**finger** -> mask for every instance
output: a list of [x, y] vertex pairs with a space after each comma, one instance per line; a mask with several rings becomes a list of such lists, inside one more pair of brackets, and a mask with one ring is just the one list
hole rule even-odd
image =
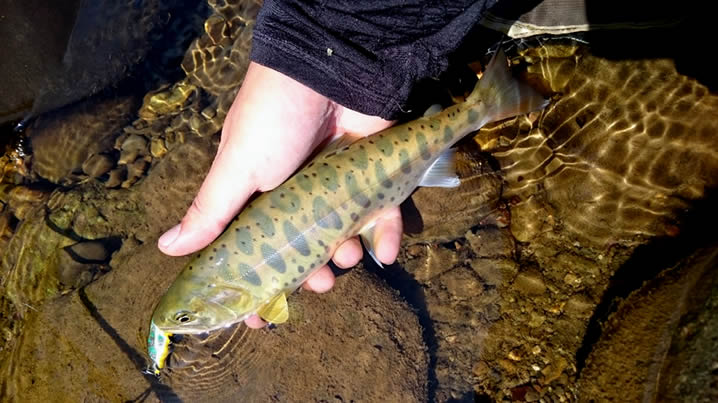
[[247, 326], [248, 327], [252, 329], [259, 329], [264, 327], [267, 323], [258, 316], [259, 315], [254, 314], [249, 317], [244, 321]]
[[358, 264], [361, 259], [363, 254], [361, 245], [357, 237], [354, 237], [344, 242], [337, 248], [332, 259], [337, 266], [344, 269], [348, 269]]
[[238, 166], [237, 161], [242, 161], [233, 147], [223, 147], [216, 156], [211, 168], [202, 185], [197, 195], [180, 224], [167, 231], [158, 241], [158, 245], [161, 251], [172, 256], [179, 256], [188, 254], [203, 248], [217, 237], [234, 217], [247, 200], [256, 189], [249, 177], [243, 174], [243, 170]]
[[303, 287], [308, 290], [318, 293], [323, 293], [328, 291], [334, 286], [335, 278], [329, 266], [325, 265], [320, 268], [314, 273], [304, 282]]
[[383, 213], [377, 220], [374, 237], [375, 253], [378, 259], [383, 263], [388, 265], [393, 263], [397, 258], [399, 251], [402, 233], [402, 224], [401, 215], [399, 207], [395, 207]]

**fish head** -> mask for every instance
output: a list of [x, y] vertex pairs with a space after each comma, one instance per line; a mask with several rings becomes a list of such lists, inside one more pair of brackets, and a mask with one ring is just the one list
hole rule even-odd
[[251, 314], [256, 307], [256, 300], [251, 293], [240, 287], [219, 282], [211, 282], [189, 286], [180, 281], [174, 283], [160, 301], [155, 310], [152, 319], [152, 324], [162, 331], [171, 334], [198, 334], [229, 326], [242, 320]]

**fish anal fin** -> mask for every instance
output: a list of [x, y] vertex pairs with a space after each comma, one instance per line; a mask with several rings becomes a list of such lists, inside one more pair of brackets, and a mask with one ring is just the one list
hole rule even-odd
[[359, 234], [366, 249], [369, 255], [380, 268], [384, 268], [383, 264], [379, 260], [376, 256], [375, 251], [374, 239], [375, 231], [375, 223], [373, 222], [366, 226], [361, 230]]
[[439, 156], [427, 170], [419, 183], [419, 186], [426, 187], [435, 187], [452, 188], [460, 186], [460, 180], [456, 173], [456, 150], [452, 148], [447, 150]]
[[261, 318], [270, 323], [279, 324], [286, 322], [289, 316], [286, 295], [282, 292], [258, 309], [257, 313]]

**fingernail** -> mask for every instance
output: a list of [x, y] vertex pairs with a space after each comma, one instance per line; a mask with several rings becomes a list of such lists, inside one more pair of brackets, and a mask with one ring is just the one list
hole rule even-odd
[[177, 238], [180, 232], [180, 224], [177, 224], [161, 236], [158, 241], [160, 247], [165, 248], [171, 245]]

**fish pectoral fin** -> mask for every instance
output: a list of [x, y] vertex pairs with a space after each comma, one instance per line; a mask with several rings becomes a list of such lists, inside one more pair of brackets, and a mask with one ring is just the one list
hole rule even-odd
[[257, 313], [261, 318], [270, 323], [279, 324], [286, 322], [289, 318], [287, 301], [285, 293], [281, 293], [274, 297], [267, 303], [258, 309]]
[[384, 268], [383, 264], [379, 260], [376, 256], [375, 252], [374, 241], [375, 225], [375, 221], [366, 226], [361, 230], [359, 234], [362, 240], [362, 242], [367, 251], [370, 256], [380, 268]]
[[427, 170], [419, 183], [419, 186], [426, 187], [437, 187], [452, 188], [460, 186], [460, 180], [456, 173], [456, 165], [455, 161], [456, 157], [456, 150], [452, 148], [447, 150], [438, 157]]

